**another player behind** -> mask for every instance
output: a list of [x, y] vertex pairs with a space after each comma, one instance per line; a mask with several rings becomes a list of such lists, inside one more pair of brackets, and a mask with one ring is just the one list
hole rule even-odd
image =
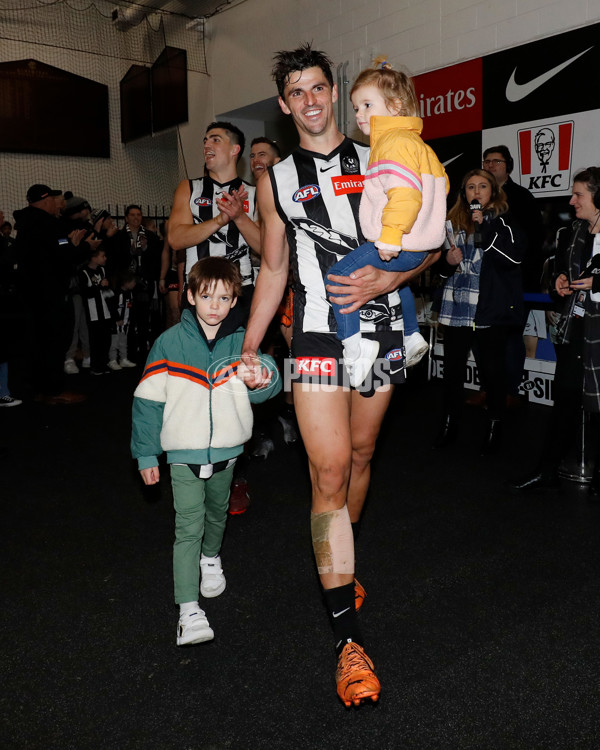
[[[439, 249], [444, 240], [446, 200], [449, 184], [444, 168], [433, 151], [420, 137], [423, 125], [412, 80], [405, 73], [393, 70], [383, 58], [378, 58], [372, 67], [361, 72], [355, 82], [350, 94], [358, 126], [364, 135], [370, 135], [371, 150], [359, 212], [361, 228], [367, 242], [346, 255], [328, 271], [330, 275], [348, 276], [359, 268], [369, 265], [388, 271], [409, 271], [421, 265], [428, 251]], [[379, 352], [379, 342], [361, 337], [358, 311], [347, 314], [342, 313], [343, 305], [332, 303], [338, 328], [337, 335], [344, 345], [344, 363], [348, 371], [351, 385], [358, 386], [364, 381]], [[407, 284], [399, 290], [404, 323], [407, 366], [415, 365], [427, 350], [427, 344], [419, 332], [414, 299], [410, 288]]]
[[174, 595], [180, 610], [176, 645], [194, 644], [213, 639], [214, 634], [198, 601], [200, 591], [206, 599], [220, 595], [227, 587], [219, 555], [224, 534], [234, 465], [252, 431], [252, 413], [250, 402], [261, 402], [276, 394], [282, 386], [273, 359], [261, 355], [262, 369], [260, 378], [267, 386], [256, 390], [255, 370], [250, 371], [240, 362], [244, 330], [239, 324], [240, 308], [236, 304], [242, 291], [242, 278], [237, 265], [222, 257], [211, 257], [196, 262], [188, 275], [187, 300], [196, 310], [184, 310], [180, 323], [165, 331], [156, 341], [149, 355], [143, 376], [134, 394], [132, 449], [145, 485], [159, 482], [158, 455], [165, 451], [170, 465], [175, 512], [175, 540], [173, 552]]

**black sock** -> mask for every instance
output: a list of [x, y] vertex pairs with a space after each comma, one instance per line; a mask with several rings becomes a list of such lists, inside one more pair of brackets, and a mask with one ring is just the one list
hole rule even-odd
[[295, 418], [295, 410], [293, 404], [289, 404], [285, 402], [279, 407], [279, 416], [289, 421], [293, 421]]
[[354, 541], [355, 545], [358, 540], [360, 532], [361, 527], [362, 519], [360, 519], [356, 522], [351, 523]]
[[354, 592], [354, 582], [340, 587], [324, 590], [325, 603], [329, 613], [336, 643], [336, 654], [339, 655], [347, 642], [352, 641], [362, 645], [363, 641], [355, 611]]

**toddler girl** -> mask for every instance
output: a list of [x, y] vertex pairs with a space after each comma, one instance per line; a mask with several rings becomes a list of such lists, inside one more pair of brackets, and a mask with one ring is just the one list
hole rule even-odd
[[[437, 250], [443, 243], [445, 236], [446, 200], [449, 184], [444, 168], [433, 151], [420, 137], [423, 125], [412, 80], [402, 72], [392, 70], [388, 62], [376, 60], [373, 67], [360, 73], [350, 94], [358, 126], [365, 135], [370, 135], [371, 147], [369, 164], [365, 177], [359, 213], [362, 232], [368, 241], [344, 257], [328, 271], [328, 275], [346, 276], [366, 265], [393, 272], [412, 270], [422, 263], [428, 251]], [[379, 342], [362, 338], [360, 332], [360, 311], [346, 314], [341, 313], [343, 306], [332, 303], [338, 327], [337, 335], [344, 345], [344, 361], [352, 386], [357, 387], [364, 381], [378, 354]], [[406, 366], [415, 365], [429, 348], [419, 332], [414, 301], [409, 286], [399, 289], [404, 323]]]

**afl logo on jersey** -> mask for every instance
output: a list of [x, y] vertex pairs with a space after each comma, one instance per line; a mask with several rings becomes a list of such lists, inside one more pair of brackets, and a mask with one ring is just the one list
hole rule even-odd
[[318, 185], [312, 184], [301, 187], [297, 190], [292, 197], [293, 202], [301, 202], [301, 203], [309, 201], [315, 198], [320, 195], [321, 191]]
[[391, 350], [386, 353], [385, 358], [386, 359], [391, 362], [394, 362], [402, 359], [402, 350], [398, 348], [394, 348], [396, 349]]
[[199, 197], [194, 200], [195, 204], [199, 206], [211, 206], [213, 201], [209, 198], [201, 197]]
[[359, 171], [359, 164], [358, 160], [354, 157], [348, 156], [342, 157], [342, 167], [345, 174], [357, 174]]

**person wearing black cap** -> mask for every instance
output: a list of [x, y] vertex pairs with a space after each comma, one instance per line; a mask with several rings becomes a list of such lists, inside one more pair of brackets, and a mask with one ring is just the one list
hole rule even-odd
[[82, 260], [79, 247], [86, 230], [76, 230], [67, 235], [56, 215], [58, 198], [63, 193], [44, 184], [34, 184], [27, 191], [28, 207], [14, 212], [19, 273], [19, 293], [23, 324], [21, 340], [23, 358], [27, 363], [29, 385], [40, 400], [52, 404], [68, 404], [83, 400], [83, 395], [64, 391], [63, 359], [70, 333], [69, 322], [68, 291], [71, 268]]

